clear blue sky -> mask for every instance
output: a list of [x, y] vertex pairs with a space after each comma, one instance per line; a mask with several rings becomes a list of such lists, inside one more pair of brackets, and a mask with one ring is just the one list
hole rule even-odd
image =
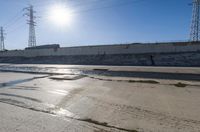
[[[22, 49], [27, 47], [28, 35], [28, 26], [26, 22], [27, 17], [23, 17], [22, 9], [29, 4], [33, 4], [37, 13], [37, 25], [36, 29], [37, 45], [58, 43], [63, 47], [69, 46], [88, 45], [108, 44], [138, 42], [149, 42], [166, 41], [187, 40], [189, 36], [191, 17], [192, 11], [192, 7], [188, 5], [193, 0], [0, 0], [0, 25], [5, 27], [6, 34], [7, 32], [5, 43], [7, 49]], [[75, 12], [73, 22], [70, 26], [60, 28], [45, 19], [48, 9], [55, 1], [66, 5]]]

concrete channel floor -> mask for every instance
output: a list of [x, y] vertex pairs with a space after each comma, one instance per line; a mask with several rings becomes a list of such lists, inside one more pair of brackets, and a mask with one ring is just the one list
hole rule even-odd
[[200, 72], [200, 68], [178, 68], [156, 67], [123, 67], [97, 66], [82, 66], [50, 65], [10, 65], [6, 64], [0, 66], [1, 71], [0, 74], [0, 132], [28, 132], [26, 131], [35, 132], [41, 131], [46, 132], [133, 132], [200, 132]]

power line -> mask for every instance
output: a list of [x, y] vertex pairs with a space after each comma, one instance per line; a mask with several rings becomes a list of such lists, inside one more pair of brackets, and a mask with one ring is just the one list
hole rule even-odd
[[[75, 2], [74, 4], [70, 4], [69, 6], [80, 6], [84, 5], [88, 4], [86, 5], [91, 4], [93, 4], [98, 3], [104, 1], [110, 1], [108, 0], [98, 0], [94, 1], [86, 1], [88, 2], [83, 1]], [[39, 4], [31, 4], [34, 5], [34, 7], [42, 7], [46, 6], [50, 4], [52, 5], [53, 4], [60, 4], [58, 3], [67, 4], [68, 6], [69, 3], [70, 1], [69, 0], [66, 2], [59, 2], [53, 1], [55, 2], [50, 1], [52, 2], [49, 1], [48, 3], [46, 2], [42, 4], [41, 3]], [[74, 0], [70, 0], [73, 1], [74, 3]]]
[[135, 4], [143, 1], [147, 1], [145, 0], [133, 0], [131, 1], [121, 2], [117, 4], [112, 4], [100, 7], [87, 9], [83, 10], [78, 10], [80, 11], [71, 12], [74, 14], [78, 14], [90, 12], [94, 11], [99, 10], [110, 8], [114, 8], [122, 6], [126, 6], [131, 4]]
[[109, 8], [113, 8], [117, 7], [124, 6], [137, 3], [145, 0], [133, 0], [135, 1], [123, 2], [116, 4], [109, 5], [101, 7], [88, 9], [79, 11], [80, 12], [74, 12], [77, 14], [85, 12], [88, 12], [98, 10]]
[[[83, 2], [83, 1], [76, 3], [72, 4], [64, 3], [63, 2], [62, 5], [66, 5], [66, 7], [74, 8], [79, 7], [89, 6], [101, 3], [107, 2], [110, 0], [98, 0], [96, 1], [91, 1]], [[33, 6], [38, 8], [39, 6], [39, 8], [42, 7], [47, 7], [47, 4], [41, 5], [42, 4], [35, 6], [35, 5]], [[51, 5], [57, 4], [61, 4], [62, 3], [51, 3]], [[42, 10], [38, 10], [36, 11], [42, 12], [45, 10], [43, 9]], [[49, 4], [48, 6], [50, 6]]]
[[[143, 1], [145, 0], [135, 0], [133, 1], [123, 2], [116, 4], [108, 5], [101, 7], [86, 9], [85, 9], [78, 11], [74, 12], [74, 14], [78, 14], [92, 11], [104, 9], [108, 8], [112, 8], [116, 7], [123, 6], [136, 3]], [[9, 28], [12, 26], [16, 24], [16, 22], [17, 22], [23, 18], [23, 17], [21, 14], [20, 17], [18, 12], [13, 18], [9, 20], [7, 24], [4, 24], [4, 27]], [[90, 6], [90, 2], [92, 4], [98, 4], [100, 2], [102, 3], [102, 1], [104, 2], [106, 2], [109, 0], [101, 0], [101, 1], [97, 1], [82, 2], [82, 1], [77, 3], [72, 6], [74, 7], [78, 7], [82, 6], [82, 7], [87, 4], [87, 5], [89, 4]], [[45, 6], [41, 6], [41, 3], [40, 5], [38, 4], [39, 5], [35, 7], [43, 7]]]
[[[28, 12], [26, 12], [25, 15], [29, 17], [28, 23], [29, 25], [29, 36], [28, 45], [29, 47], [36, 46], [36, 42], [35, 29], [36, 24], [35, 22], [35, 18], [36, 18], [34, 14], [37, 13], [33, 10], [33, 6], [28, 6], [30, 7], [24, 9]], [[122, 2], [115, 4], [107, 5], [100, 7], [92, 8], [84, 10], [82, 10], [74, 12], [76, 14], [87, 12], [93, 11], [95, 10], [99, 10], [107, 8], [112, 8], [122, 6], [128, 5], [136, 3], [143, 1], [145, 0], [133, 0], [135, 1]], [[21, 20], [22, 16], [18, 16], [18, 13], [13, 19], [12, 17], [12, 22], [6, 24], [6, 26], [10, 28], [11, 26], [15, 25], [17, 21]], [[24, 25], [20, 25], [20, 26], [16, 28], [13, 30], [9, 31], [9, 33], [13, 32], [17, 30], [23, 26], [24, 28]], [[80, 4], [83, 2], [80, 2], [74, 5], [75, 6], [84, 6], [84, 4]], [[84, 2], [87, 3], [96, 4], [100, 1], [96, 1], [97, 2]], [[104, 2], [107, 1], [105, 0], [104, 0]], [[101, 1], [102, 2], [103, 0]]]
[[8, 27], [23, 17], [22, 15], [22, 11], [19, 12], [14, 16], [10, 18], [9, 18], [7, 22], [3, 24], [3, 27]]
[[8, 29], [7, 34], [13, 33], [19, 29], [22, 29], [20, 28], [27, 26], [23, 23], [21, 24], [20, 25], [16, 27], [11, 30], [9, 30]]
[[3, 26], [7, 29], [9, 29], [14, 26], [19, 22], [22, 22], [20, 21], [24, 19], [21, 19], [24, 17], [22, 16], [21, 16], [16, 19], [12, 21], [14, 22], [10, 22], [12, 23], [5, 25], [7, 26]]

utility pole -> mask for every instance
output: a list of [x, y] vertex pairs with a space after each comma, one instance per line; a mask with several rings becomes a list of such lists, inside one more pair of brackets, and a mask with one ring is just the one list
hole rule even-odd
[[195, 42], [199, 41], [200, 39], [200, 13], [199, 15], [200, 11], [200, 0], [193, 0], [193, 4], [191, 5], [193, 5], [192, 18], [191, 30], [190, 35], [190, 41]]
[[35, 12], [32, 5], [30, 5], [30, 6], [24, 9], [24, 10], [28, 11], [24, 14], [27, 16], [28, 16], [29, 20], [28, 18], [28, 23], [27, 23], [29, 26], [29, 34], [28, 47], [32, 47], [36, 46], [36, 39], [35, 30], [36, 22], [35, 21], [36, 17], [33, 15], [37, 12]]
[[3, 51], [5, 50], [4, 39], [5, 41], [5, 36], [3, 35], [5, 35], [3, 27], [1, 27], [0, 30], [0, 50]]

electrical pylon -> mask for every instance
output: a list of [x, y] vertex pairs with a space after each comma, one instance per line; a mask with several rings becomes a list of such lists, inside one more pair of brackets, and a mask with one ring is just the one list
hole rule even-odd
[[200, 13], [199, 15], [200, 11], [200, 0], [193, 0], [193, 4], [192, 19], [191, 29], [190, 36], [190, 41], [191, 41], [195, 42], [200, 40]]
[[5, 50], [5, 44], [4, 46], [5, 42], [4, 44], [5, 37], [4, 35], [5, 35], [3, 27], [1, 27], [0, 30], [0, 50], [3, 51]]
[[37, 12], [35, 12], [32, 5], [30, 5], [30, 6], [24, 9], [24, 10], [28, 11], [24, 14], [27, 16], [28, 16], [29, 20], [28, 18], [28, 23], [26, 24], [29, 24], [29, 34], [28, 47], [32, 47], [36, 46], [36, 39], [35, 30], [36, 22], [35, 21], [36, 17], [33, 15]]

